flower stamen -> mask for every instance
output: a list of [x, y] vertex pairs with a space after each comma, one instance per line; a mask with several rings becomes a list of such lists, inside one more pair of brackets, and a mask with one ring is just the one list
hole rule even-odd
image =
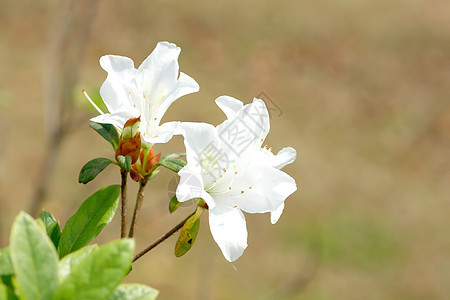
[[83, 89], [82, 91], [83, 93], [87, 99], [96, 110], [102, 115], [106, 114], [101, 111], [101, 110], [94, 102], [89, 96], [85, 90]]

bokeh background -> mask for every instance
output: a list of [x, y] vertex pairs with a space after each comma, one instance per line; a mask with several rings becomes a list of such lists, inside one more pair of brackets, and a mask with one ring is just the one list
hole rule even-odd
[[[214, 103], [216, 97], [227, 94], [249, 102], [254, 96], [261, 95], [273, 109], [270, 134], [266, 142], [277, 151], [287, 145], [298, 150], [297, 161], [284, 169], [297, 180], [299, 190], [287, 200], [284, 214], [275, 226], [270, 224], [268, 215], [247, 215], [249, 246], [242, 257], [233, 264], [226, 261], [210, 235], [207, 218], [203, 218], [198, 239], [189, 253], [180, 259], [173, 256], [174, 237], [137, 262], [127, 281], [147, 284], [161, 290], [160, 299], [450, 299], [449, 164], [450, 26], [447, 0], [401, 0], [235, 1], [145, 1], [67, 0], [63, 1], [1, 0], [0, 10], [0, 246], [7, 245], [11, 221], [20, 210], [30, 211], [46, 207], [64, 223], [85, 198], [102, 186], [119, 182], [119, 172], [111, 167], [86, 186], [77, 183], [78, 172], [84, 163], [95, 157], [113, 157], [110, 146], [88, 127], [89, 118], [96, 115], [81, 95], [83, 88], [95, 99], [106, 75], [97, 62], [103, 54], [117, 54], [132, 57], [138, 66], [161, 40], [173, 41], [183, 49], [180, 58], [181, 70], [195, 78], [201, 86], [200, 92], [180, 99], [169, 109], [164, 120], [204, 121], [216, 125], [225, 117]], [[168, 195], [177, 176], [167, 170], [149, 184], [136, 238], [138, 250], [145, 247], [190, 213], [193, 207], [183, 207], [172, 215], [168, 215]], [[120, 222], [116, 219], [96, 242], [103, 243], [118, 236]], [[178, 137], [156, 149], [165, 153], [183, 151], [182, 139]], [[129, 196], [133, 195], [137, 187], [131, 186]]]

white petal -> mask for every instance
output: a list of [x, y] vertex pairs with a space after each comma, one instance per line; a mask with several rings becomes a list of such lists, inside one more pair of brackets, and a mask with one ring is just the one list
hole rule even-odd
[[133, 60], [127, 57], [116, 55], [105, 55], [100, 58], [100, 64], [101, 66], [106, 72], [111, 73], [120, 73], [127, 72], [127, 71], [135, 69]]
[[278, 221], [282, 214], [285, 206], [284, 201], [277, 209], [271, 212], [271, 223], [274, 224]]
[[166, 143], [172, 138], [174, 134], [177, 134], [178, 130], [177, 131], [179, 122], [167, 122], [157, 127], [154, 131], [151, 136], [150, 136], [146, 134], [141, 134], [142, 139], [147, 143], [150, 144], [162, 143]]
[[232, 97], [224, 95], [219, 97], [215, 100], [216, 104], [220, 107], [227, 117], [229, 119], [230, 119], [234, 118], [239, 111], [243, 108], [243, 104], [242, 101]]
[[[154, 136], [156, 135], [155, 131], [161, 120], [171, 104], [180, 97], [187, 94], [199, 91], [199, 86], [194, 79], [183, 73], [178, 77], [179, 70], [178, 59], [181, 49], [174, 44], [166, 42], [160, 42], [149, 56], [141, 65], [137, 71], [141, 79], [137, 79], [143, 94], [142, 97], [146, 99], [142, 109], [145, 121], [147, 125], [147, 134]], [[171, 137], [167, 137], [162, 140], [167, 140]]]
[[[164, 98], [176, 87], [179, 69], [178, 59], [181, 49], [174, 44], [166, 42], [160, 42], [148, 57], [139, 67], [137, 72], [142, 76], [141, 88], [151, 106], [156, 107], [159, 111], [159, 107]], [[156, 116], [155, 110], [152, 115]]]
[[260, 99], [254, 98], [252, 103], [245, 106], [241, 113], [241, 117], [246, 123], [248, 127], [252, 130], [257, 133], [258, 137], [257, 145], [260, 146], [265, 139], [270, 129], [270, 119], [268, 111], [264, 101]]
[[218, 147], [220, 141], [216, 129], [213, 125], [205, 123], [185, 122], [181, 122], [179, 125], [180, 131], [184, 138], [184, 142], [186, 147], [187, 158], [188, 162], [199, 163], [199, 158], [210, 146]]
[[194, 93], [199, 91], [199, 86], [197, 82], [191, 77], [182, 72], [181, 72], [178, 80], [174, 89], [167, 94], [164, 99], [161, 103], [158, 110], [156, 118], [157, 117], [160, 121], [171, 104], [181, 97], [188, 94]]
[[138, 70], [141, 71], [144, 69], [150, 70], [156, 66], [162, 66], [167, 65], [174, 61], [177, 61], [179, 55], [182, 50], [173, 43], [165, 42], [159, 42], [155, 48], [149, 56], [143, 61]]
[[236, 178], [232, 186], [232, 192], [236, 193], [241, 195], [235, 200], [236, 205], [243, 210], [249, 213], [261, 213], [274, 211], [280, 207], [287, 197], [297, 190], [296, 184], [294, 179], [282, 171], [268, 166], [253, 165], [248, 168], [244, 176]]
[[254, 157], [254, 162], [262, 165], [266, 165], [274, 167], [278, 169], [282, 169], [285, 166], [294, 162], [296, 158], [297, 154], [296, 150], [291, 147], [286, 147], [281, 150], [275, 155], [270, 151], [261, 147], [255, 154]]
[[247, 247], [247, 231], [245, 217], [239, 209], [235, 209], [216, 206], [215, 208], [209, 210], [209, 222], [212, 235], [214, 239], [220, 248], [224, 256], [228, 261], [232, 262], [239, 258]]
[[111, 113], [131, 107], [135, 104], [131, 99], [136, 97], [132, 97], [136, 92], [135, 76], [136, 72], [133, 61], [129, 58], [121, 56], [107, 55], [100, 58], [100, 64], [104, 70], [108, 72], [108, 75], [100, 90], [100, 94], [106, 106]]
[[128, 110], [124, 110], [116, 111], [115, 113], [109, 114], [100, 115], [91, 119], [91, 121], [99, 123], [112, 124], [116, 126], [117, 127], [122, 128], [126, 121], [133, 117], [137, 117], [141, 114], [135, 109], [132, 109]]
[[180, 181], [177, 187], [176, 194], [178, 202], [185, 202], [192, 199], [197, 198], [202, 198], [208, 205], [211, 208], [215, 207], [215, 202], [213, 198], [205, 191], [204, 192], [203, 181], [200, 174], [200, 170], [194, 166], [188, 164], [179, 171], [178, 174], [180, 177]]
[[272, 166], [278, 169], [282, 169], [285, 166], [294, 162], [296, 158], [297, 154], [296, 150], [294, 148], [290, 147], [286, 147], [281, 150], [275, 155], [274, 160]]
[[267, 109], [263, 101], [256, 98], [252, 103], [246, 105], [235, 114], [236, 115], [217, 126], [217, 129], [221, 138], [236, 155], [240, 156], [245, 152], [260, 147], [270, 129], [269, 116]]

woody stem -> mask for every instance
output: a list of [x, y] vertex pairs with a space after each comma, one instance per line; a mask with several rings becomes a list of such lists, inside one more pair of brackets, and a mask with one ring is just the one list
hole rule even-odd
[[193, 212], [182, 221], [174, 227], [168, 232], [159, 238], [159, 239], [139, 253], [133, 258], [133, 262], [134, 262], [147, 253], [158, 245], [164, 241], [183, 227], [187, 220], [195, 214], [195, 212]]
[[144, 191], [147, 181], [147, 180], [143, 179], [145, 180], [140, 181], [140, 184], [139, 189], [137, 195], [135, 207], [128, 237], [131, 238], [134, 236], [135, 226], [136, 228], [137, 217], [142, 205], [144, 195]]
[[121, 238], [125, 238], [126, 236], [126, 221], [127, 211], [126, 207], [127, 187], [127, 172], [123, 170], [121, 170]]

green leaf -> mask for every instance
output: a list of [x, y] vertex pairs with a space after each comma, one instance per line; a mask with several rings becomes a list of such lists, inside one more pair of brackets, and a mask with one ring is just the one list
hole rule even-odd
[[101, 231], [113, 218], [119, 202], [120, 186], [118, 185], [110, 185], [99, 190], [86, 199], [77, 211], [67, 222], [62, 233], [59, 245], [59, 250], [60, 258], [86, 245], [100, 233]]
[[8, 247], [0, 249], [0, 276], [6, 276], [13, 275], [14, 273], [13, 268], [10, 257], [9, 248], [10, 247]]
[[121, 156], [121, 155], [117, 157], [119, 164], [124, 171], [129, 172], [131, 168], [131, 160], [132, 162], [131, 156]]
[[110, 164], [113, 163], [110, 159], [104, 158], [96, 158], [86, 163], [82, 168], [80, 172], [78, 181], [81, 183], [85, 184], [91, 181]]
[[200, 222], [200, 218], [203, 213], [204, 208], [198, 206], [195, 214], [188, 219], [182, 228], [178, 239], [176, 243], [174, 252], [176, 257], [180, 257], [187, 253], [195, 242], [198, 233]]
[[45, 210], [42, 210], [41, 214], [39, 215], [39, 219], [42, 220], [45, 226], [46, 232], [49, 237], [57, 249], [61, 235], [61, 231], [59, 222], [55, 220], [54, 216], [49, 212]]
[[178, 158], [186, 156], [186, 153], [184, 152], [178, 152], [180, 153], [175, 153], [166, 155], [162, 157], [161, 157], [160, 161], [169, 160]]
[[119, 142], [119, 136], [117, 131], [113, 124], [103, 124], [94, 122], [90, 122], [89, 126], [99, 133], [99, 134], [113, 146], [114, 150], [116, 150], [118, 146]]
[[16, 219], [13, 225], [11, 235], [10, 255], [16, 278], [19, 292], [25, 299], [52, 299], [54, 293], [58, 285], [58, 259], [56, 249], [46, 234], [42, 231], [37, 223], [32, 217], [22, 211]]
[[168, 160], [163, 160], [158, 163], [158, 165], [161, 165], [177, 173], [186, 165], [186, 162], [180, 159], [166, 159]]
[[11, 288], [4, 284], [0, 281], [0, 300], [16, 300], [17, 298], [14, 293], [14, 292]]
[[83, 258], [78, 264], [74, 265], [69, 274], [61, 283], [55, 295], [54, 300], [69, 299], [106, 299], [119, 284], [125, 275], [129, 268], [133, 257], [134, 247], [134, 241], [130, 239], [123, 239], [113, 242], [94, 250]]
[[159, 291], [150, 287], [144, 285], [138, 284], [122, 284], [117, 287], [113, 293], [107, 300], [153, 300], [157, 298]]
[[171, 199], [169, 203], [169, 212], [172, 213], [182, 204], [182, 202], [178, 202], [175, 194]]
[[60, 261], [58, 266], [59, 274], [59, 278], [60, 282], [64, 281], [71, 272], [72, 269], [74, 268], [90, 254], [94, 251], [98, 250], [100, 248], [96, 245], [92, 245], [90, 246], [86, 246], [78, 250], [67, 255]]
[[[0, 249], [0, 285], [3, 281], [6, 287], [12, 287], [12, 283], [11, 281], [14, 274], [14, 272], [9, 252], [9, 247], [4, 248]], [[0, 300], [3, 299], [0, 296]], [[1, 296], [1, 291], [0, 294]]]

